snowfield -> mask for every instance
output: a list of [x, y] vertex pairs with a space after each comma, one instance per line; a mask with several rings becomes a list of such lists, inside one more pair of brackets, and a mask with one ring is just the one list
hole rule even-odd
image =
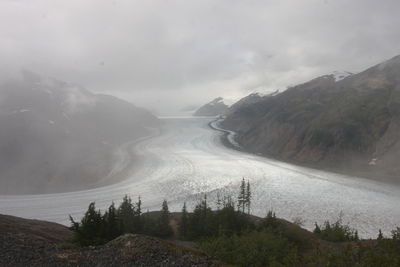
[[360, 236], [375, 238], [380, 227], [385, 235], [389, 235], [391, 230], [400, 225], [400, 187], [360, 178], [346, 176], [297, 166], [237, 151], [224, 147], [220, 141], [221, 132], [213, 130], [208, 126], [211, 118], [164, 118], [161, 130], [156, 132], [152, 136], [126, 144], [117, 153], [118, 160], [111, 174], [103, 178], [103, 182], [117, 181], [109, 186], [102, 186], [89, 190], [56, 194], [34, 195], [0, 195], [0, 213], [52, 221], [69, 225], [68, 214], [80, 219], [90, 201], [95, 201], [98, 208], [105, 209], [113, 200], [118, 204], [124, 195], [128, 194], [135, 200], [140, 194], [145, 210], [159, 210], [163, 199], [167, 199], [171, 211], [179, 211], [185, 200], [190, 209], [206, 193], [210, 204], [215, 203], [217, 192], [222, 196], [230, 194], [236, 197], [242, 176], [250, 180], [253, 195], [252, 204], [252, 214], [263, 216], [271, 209], [275, 211], [277, 216], [290, 220], [301, 218], [304, 222], [303, 227], [312, 230], [315, 222], [322, 223], [326, 220], [334, 221], [342, 214], [343, 221], [358, 229]]

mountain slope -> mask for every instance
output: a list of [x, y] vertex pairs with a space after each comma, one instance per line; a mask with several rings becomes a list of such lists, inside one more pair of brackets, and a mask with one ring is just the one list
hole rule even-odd
[[197, 110], [195, 112], [193, 115], [194, 116], [215, 116], [225, 114], [228, 109], [228, 106], [223, 102], [223, 98], [219, 97], [202, 106]]
[[171, 266], [226, 266], [223, 264], [213, 260], [204, 252], [199, 250], [184, 247], [169, 241], [143, 235], [126, 234], [119, 237], [102, 246], [77, 248], [70, 243], [73, 235], [73, 232], [65, 226], [50, 222], [25, 219], [17, 217], [4, 215], [0, 215], [0, 266]]
[[151, 127], [157, 127], [158, 120], [149, 113], [126, 102], [110, 96], [97, 95], [77, 86], [52, 79], [44, 79], [33, 73], [25, 72], [22, 81], [12, 81], [2, 85], [0, 91], [0, 193], [33, 193], [56, 192], [75, 190], [96, 186], [96, 182], [107, 174], [113, 164], [113, 150], [122, 143], [148, 134]]
[[326, 75], [289, 89], [277, 95], [265, 96], [256, 101], [232, 110], [224, 121], [223, 126], [238, 133], [238, 142], [250, 151], [276, 157], [282, 159], [319, 167], [325, 167], [340, 171], [366, 173], [376, 178], [386, 178], [398, 181], [400, 170], [398, 163], [400, 152], [400, 55], [363, 72], [336, 80], [334, 75]]

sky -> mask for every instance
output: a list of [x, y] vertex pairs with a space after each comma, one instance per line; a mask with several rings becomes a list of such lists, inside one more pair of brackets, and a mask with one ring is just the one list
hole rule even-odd
[[42, 75], [81, 85], [93, 92], [111, 94], [125, 99], [139, 106], [145, 107], [160, 115], [173, 114], [188, 106], [198, 106], [220, 96], [232, 101], [256, 91], [264, 93], [280, 90], [338, 70], [344, 70], [356, 73], [373, 65], [400, 54], [400, 1], [394, 0], [183, 0], [0, 0], [0, 80], [10, 77], [22, 69], [28, 69]]

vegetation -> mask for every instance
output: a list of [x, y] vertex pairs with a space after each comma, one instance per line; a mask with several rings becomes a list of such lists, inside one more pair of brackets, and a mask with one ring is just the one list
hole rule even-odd
[[336, 222], [332, 224], [328, 221], [325, 222], [322, 228], [316, 223], [315, 224], [315, 228], [313, 232], [321, 239], [333, 242], [357, 241], [359, 240], [359, 239], [357, 230], [355, 230], [351, 229], [348, 225], [343, 225], [340, 217]]
[[166, 201], [163, 202], [161, 216], [155, 219], [147, 214], [142, 214], [141, 209], [141, 200], [139, 196], [138, 202], [132, 203], [131, 197], [125, 196], [117, 210], [114, 203], [112, 203], [106, 212], [102, 215], [100, 210], [96, 210], [94, 202], [90, 203], [87, 211], [80, 222], [75, 222], [73, 218], [70, 215], [71, 228], [74, 232], [74, 242], [82, 246], [95, 245], [100, 245], [114, 239], [122, 234], [127, 233], [145, 234], [164, 238], [169, 236], [172, 234], [172, 230], [169, 224], [169, 214], [168, 205]]
[[[391, 238], [385, 238], [380, 230], [376, 240], [359, 240], [357, 231], [342, 223], [341, 217], [333, 224], [327, 221], [321, 226], [316, 223], [313, 233], [306, 231], [299, 226], [276, 217], [274, 212], [269, 211], [265, 218], [254, 217], [250, 215], [251, 205], [250, 183], [242, 179], [236, 204], [230, 196], [222, 197], [217, 193], [216, 210], [211, 210], [206, 196], [197, 204], [192, 212], [188, 212], [186, 204], [184, 202], [176, 234], [179, 239], [193, 241], [211, 256], [234, 266], [400, 266], [400, 228], [393, 230]], [[142, 214], [140, 197], [136, 203], [132, 203], [131, 197], [125, 196], [117, 209], [113, 202], [104, 214], [95, 208], [95, 203], [90, 203], [87, 211], [79, 223], [71, 219], [75, 242], [82, 246], [102, 244], [124, 233], [137, 233], [166, 238], [172, 237], [174, 233], [170, 225], [170, 214], [167, 201], [163, 201], [160, 212], [155, 216], [148, 213]]]

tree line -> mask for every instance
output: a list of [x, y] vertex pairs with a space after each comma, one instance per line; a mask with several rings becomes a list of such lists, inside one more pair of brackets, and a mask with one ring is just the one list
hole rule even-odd
[[[374, 243], [364, 243], [359, 239], [357, 231], [342, 223], [341, 219], [333, 223], [326, 222], [322, 225], [315, 224], [314, 234], [320, 239], [347, 245], [341, 245], [335, 249], [322, 248], [305, 234], [304, 230], [276, 217], [274, 212], [269, 211], [264, 219], [250, 216], [252, 199], [250, 182], [242, 179], [239, 188], [238, 199], [234, 202], [231, 196], [221, 197], [218, 192], [215, 205], [216, 209], [211, 208], [206, 195], [200, 200], [190, 213], [185, 202], [181, 212], [177, 218], [178, 224], [175, 238], [197, 242], [198, 246], [211, 256], [219, 259], [226, 263], [238, 266], [400, 266], [400, 227], [393, 231], [391, 238], [384, 237], [380, 230]], [[125, 233], [131, 233], [144, 234], [164, 238], [169, 238], [175, 233], [170, 225], [171, 217], [166, 199], [162, 203], [160, 212], [142, 213], [142, 202], [140, 198], [134, 203], [129, 196], [125, 196], [117, 208], [113, 202], [103, 214], [95, 206], [95, 202], [91, 203], [81, 221], [77, 222], [70, 216], [71, 228], [74, 232], [74, 241], [83, 246], [103, 244]]]
[[88, 209], [85, 213], [80, 222], [76, 222], [70, 215], [71, 227], [74, 233], [74, 241], [82, 246], [95, 245], [101, 245], [125, 233], [131, 233], [144, 234], [164, 238], [172, 235], [172, 230], [169, 224], [170, 218], [170, 213], [168, 207], [167, 201], [164, 200], [161, 206], [161, 211], [159, 216], [153, 216], [149, 213], [142, 213], [142, 202], [139, 196], [137, 203], [133, 203], [130, 197], [126, 195], [123, 199], [120, 205], [116, 208], [113, 202], [103, 215], [100, 210], [96, 209], [94, 202], [90, 203]]

